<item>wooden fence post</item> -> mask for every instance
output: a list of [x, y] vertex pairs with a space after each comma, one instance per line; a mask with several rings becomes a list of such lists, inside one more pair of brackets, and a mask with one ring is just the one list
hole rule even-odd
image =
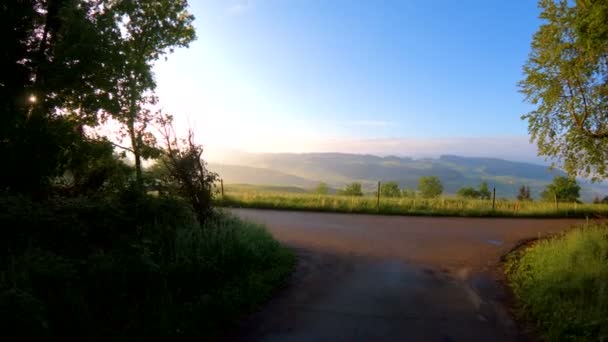
[[494, 186], [493, 191], [492, 205], [492, 209], [494, 212], [495, 208], [495, 201], [496, 193], [496, 189]]
[[558, 210], [558, 202], [557, 197], [555, 192], [554, 194], [554, 199], [555, 205], [555, 209]]
[[378, 180], [377, 197], [377, 209], [378, 213], [380, 210], [379, 205], [380, 207], [380, 192], [381, 182], [379, 181]]

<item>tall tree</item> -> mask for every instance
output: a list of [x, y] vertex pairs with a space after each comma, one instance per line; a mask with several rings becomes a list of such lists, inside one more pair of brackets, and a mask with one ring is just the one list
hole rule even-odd
[[443, 186], [441, 182], [438, 177], [434, 176], [424, 177], [425, 176], [419, 178], [418, 190], [423, 198], [434, 198], [438, 197], [442, 194], [443, 190]]
[[542, 0], [538, 2], [541, 9], [540, 17], [544, 22], [533, 37], [532, 50], [524, 67], [525, 78], [519, 83], [520, 89], [528, 102], [535, 106], [534, 110], [523, 116], [528, 122], [528, 128], [532, 139], [538, 145], [539, 153], [560, 164], [573, 176], [578, 175], [589, 176], [596, 180], [608, 177], [608, 24], [608, 2], [601, 0]]
[[577, 202], [580, 196], [580, 187], [577, 183], [575, 179], [567, 177], [559, 176], [554, 178], [553, 182], [547, 186], [545, 190], [541, 194], [541, 198], [546, 201], [553, 201], [555, 200], [563, 202]]
[[519, 201], [530, 201], [532, 200], [529, 186], [526, 186], [522, 185], [519, 189], [518, 193], [517, 198]]
[[492, 194], [491, 193], [488, 187], [488, 185], [486, 181], [482, 181], [482, 182], [480, 185], [479, 192], [481, 200], [482, 199], [490, 199]]
[[143, 183], [142, 170], [142, 160], [154, 155], [155, 150], [151, 147], [154, 142], [153, 135], [147, 131], [148, 125], [153, 121], [153, 116], [149, 106], [156, 104], [156, 98], [153, 92], [156, 87], [152, 70], [153, 63], [160, 58], [171, 52], [177, 47], [187, 47], [195, 38], [195, 31], [192, 25], [194, 18], [188, 11], [187, 0], [158, 0], [154, 1], [140, 0], [120, 0], [111, 2], [109, 9], [118, 20], [118, 26], [121, 33], [121, 38], [118, 48], [124, 61], [118, 64], [119, 74], [123, 76], [116, 81], [116, 94], [120, 104], [118, 111], [111, 113], [114, 118], [124, 125], [123, 137], [128, 137], [130, 145], [129, 151], [134, 155], [137, 183], [140, 189]]
[[112, 46], [113, 18], [101, 8], [102, 1], [54, 0], [7, 1], [0, 6], [0, 27], [3, 33], [0, 37], [0, 42], [3, 47], [0, 57], [0, 66], [3, 71], [0, 76], [0, 157], [5, 164], [0, 173], [0, 189], [25, 192], [40, 191], [49, 185], [51, 179], [63, 173], [68, 165], [79, 159], [75, 154], [88, 142], [83, 133], [83, 125], [96, 125], [99, 111], [113, 109], [113, 102], [108, 95], [112, 87], [111, 74], [104, 66], [111, 64], [117, 50]]
[[381, 184], [380, 191], [380, 195], [383, 197], [400, 197], [401, 195], [401, 191], [397, 182], [391, 181], [389, 182], [385, 182]]

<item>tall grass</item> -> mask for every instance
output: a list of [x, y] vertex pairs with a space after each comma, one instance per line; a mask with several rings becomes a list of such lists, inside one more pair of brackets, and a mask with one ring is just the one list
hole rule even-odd
[[0, 328], [5, 336], [16, 336], [32, 340], [117, 340], [153, 338], [174, 339], [210, 339], [231, 325], [236, 319], [262, 302], [290, 271], [294, 263], [294, 256], [276, 241], [262, 226], [244, 221], [221, 212], [209, 217], [202, 229], [184, 203], [177, 199], [145, 197], [134, 203], [129, 199], [80, 198], [37, 203], [24, 198], [0, 196], [0, 293]]
[[506, 271], [515, 294], [519, 298], [521, 314], [526, 318], [537, 322], [540, 331], [548, 341], [603, 341], [608, 340], [608, 225], [597, 226], [581, 227], [549, 240], [542, 240], [531, 246], [510, 256], [506, 265]]
[[496, 200], [494, 210], [492, 206], [492, 200], [480, 200], [453, 198], [424, 199], [420, 198], [381, 198], [378, 206], [377, 199], [371, 196], [355, 197], [332, 195], [298, 194], [274, 192], [233, 192], [226, 194], [223, 199], [218, 199], [218, 205], [232, 207], [318, 211], [353, 213], [377, 213], [391, 215], [421, 215], [444, 216], [480, 216], [555, 217], [591, 217], [608, 215], [608, 205], [568, 203], [558, 203], [557, 209], [555, 203], [507, 200]]

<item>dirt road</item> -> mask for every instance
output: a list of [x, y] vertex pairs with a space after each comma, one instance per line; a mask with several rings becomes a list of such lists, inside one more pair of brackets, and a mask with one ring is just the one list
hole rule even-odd
[[228, 340], [251, 341], [517, 341], [526, 339], [513, 322], [503, 305], [505, 294], [497, 268], [501, 256], [513, 248], [519, 241], [561, 231], [576, 223], [572, 220], [534, 219], [446, 218], [380, 216], [239, 209], [232, 211], [243, 218], [266, 224], [275, 237], [295, 250], [299, 258], [298, 266], [287, 286], [259, 312], [244, 321], [239, 330], [228, 336]]

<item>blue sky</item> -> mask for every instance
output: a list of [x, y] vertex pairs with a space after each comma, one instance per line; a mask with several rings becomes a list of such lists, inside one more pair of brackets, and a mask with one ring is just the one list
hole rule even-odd
[[517, 83], [522, 77], [522, 66], [530, 49], [531, 37], [540, 24], [535, 1], [458, 1], [420, 0], [398, 1], [252, 0], [246, 1], [190, 0], [191, 9], [195, 16], [198, 39], [187, 49], [180, 49], [156, 66], [158, 90], [162, 106], [185, 124], [192, 126], [203, 143], [244, 150], [273, 152], [332, 151], [411, 155], [451, 153], [466, 155], [495, 156], [516, 159], [534, 159], [535, 149], [527, 143], [527, 126], [519, 117], [530, 109], [517, 90]]

